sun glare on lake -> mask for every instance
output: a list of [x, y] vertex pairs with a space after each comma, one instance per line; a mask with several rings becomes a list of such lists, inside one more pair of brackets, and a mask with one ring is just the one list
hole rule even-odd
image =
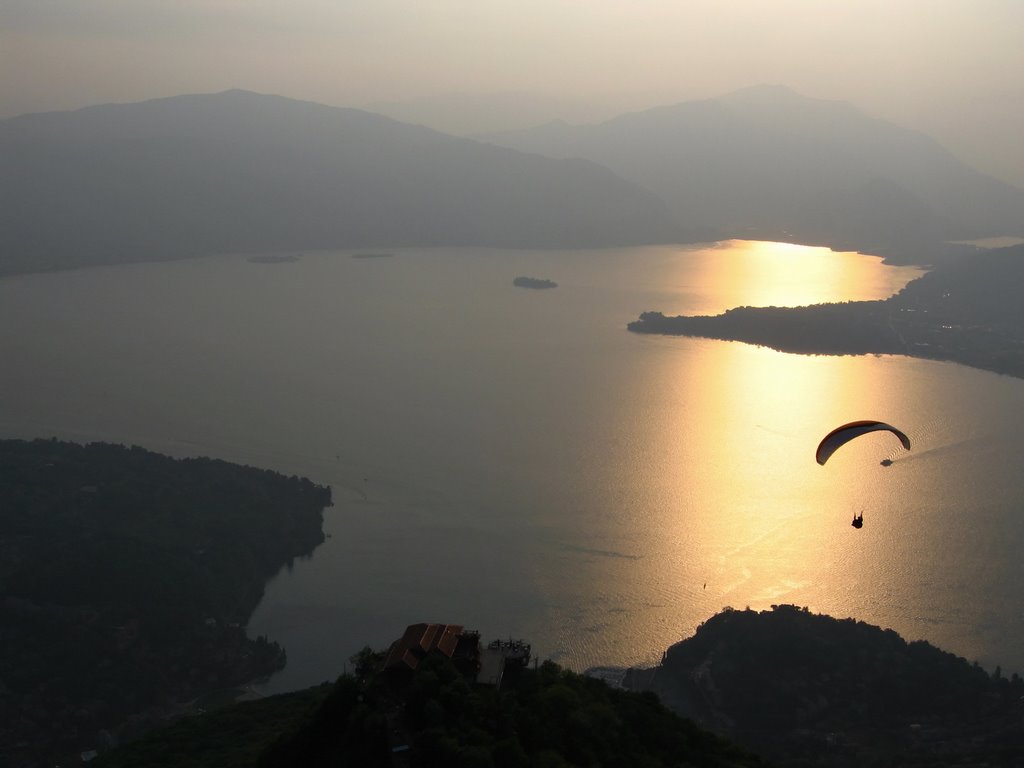
[[877, 300], [887, 298], [909, 281], [922, 273], [919, 268], [903, 267], [879, 270], [877, 263], [857, 252], [833, 252], [827, 248], [776, 242], [730, 240], [717, 243], [707, 250], [717, 257], [701, 261], [701, 272], [687, 278], [714, 287], [714, 296], [726, 299], [727, 305], [713, 311], [717, 313], [739, 306], [802, 306], [824, 302]]

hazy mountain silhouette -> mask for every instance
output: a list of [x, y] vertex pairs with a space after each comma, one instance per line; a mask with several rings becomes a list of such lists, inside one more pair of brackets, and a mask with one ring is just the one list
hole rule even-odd
[[665, 205], [651, 193], [588, 161], [551, 159], [455, 137], [369, 113], [241, 91], [184, 96], [133, 104], [96, 106], [72, 112], [27, 115], [0, 122], [0, 274], [89, 264], [171, 258], [220, 251], [257, 251], [370, 246], [433, 246], [582, 247], [672, 241], [678, 235]]
[[530, 128], [558, 117], [577, 123], [604, 121], [620, 113], [623, 109], [591, 103], [584, 99], [563, 98], [551, 95], [519, 91], [505, 91], [496, 93], [477, 93], [455, 92], [435, 97], [420, 99], [371, 101], [360, 106], [366, 110], [388, 116], [404, 122], [424, 125], [446, 133], [463, 136], [482, 133]]
[[971, 169], [927, 136], [864, 115], [850, 104], [807, 98], [781, 86], [756, 86], [716, 99], [694, 101], [632, 113], [598, 124], [572, 126], [558, 122], [528, 130], [486, 135], [486, 141], [554, 157], [579, 157], [595, 161], [662, 196], [684, 227], [716, 227], [731, 236], [793, 240], [889, 251], [911, 248], [938, 241], [1024, 232], [1024, 191]]

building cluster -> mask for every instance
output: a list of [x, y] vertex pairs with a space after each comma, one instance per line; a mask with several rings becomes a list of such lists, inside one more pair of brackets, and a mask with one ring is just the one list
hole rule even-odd
[[408, 626], [403, 635], [392, 643], [386, 655], [383, 666], [384, 671], [391, 674], [404, 674], [414, 672], [425, 659], [432, 655], [439, 655], [450, 659], [466, 678], [480, 684], [499, 687], [505, 671], [510, 665], [523, 667], [529, 664], [531, 656], [531, 645], [521, 640], [493, 640], [483, 647], [480, 640], [480, 633], [454, 624], [419, 623]]

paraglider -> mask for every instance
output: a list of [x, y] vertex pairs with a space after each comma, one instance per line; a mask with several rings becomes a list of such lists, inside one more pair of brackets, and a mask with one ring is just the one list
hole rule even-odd
[[887, 431], [895, 435], [907, 451], [911, 449], [910, 441], [906, 434], [893, 426], [879, 421], [864, 420], [849, 423], [835, 429], [825, 436], [819, 444], [816, 451], [816, 460], [819, 465], [824, 465], [834, 452], [851, 440], [866, 434], [877, 431]]
[[[823, 438], [816, 449], [816, 460], [819, 465], [824, 465], [835, 451], [850, 441], [863, 435], [878, 431], [886, 431], [895, 435], [906, 450], [910, 450], [910, 441], [906, 434], [895, 427], [884, 422], [868, 420], [862, 420], [849, 423], [834, 429]], [[863, 526], [863, 509], [861, 512], [854, 515], [851, 525], [860, 530]], [[893, 462], [888, 458], [881, 461], [882, 466], [890, 466]]]

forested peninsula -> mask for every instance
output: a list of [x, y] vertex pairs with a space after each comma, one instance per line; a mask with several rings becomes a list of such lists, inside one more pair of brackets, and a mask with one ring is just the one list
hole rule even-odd
[[204, 694], [247, 683], [276, 671], [286, 662], [283, 648], [265, 638], [248, 639], [244, 626], [261, 597], [265, 582], [293, 558], [309, 554], [323, 539], [322, 512], [331, 502], [330, 491], [305, 479], [206, 458], [176, 460], [140, 448], [98, 443], [83, 445], [53, 440], [4, 440], [0, 442], [0, 763], [7, 765], [46, 765], [135, 737], [163, 719], [188, 710], [187, 703]]
[[182, 720], [139, 741], [103, 755], [96, 762], [103, 768], [259, 767], [339, 765], [507, 768], [590, 766], [779, 766], [787, 768], [860, 768], [864, 766], [1024, 766], [1024, 683], [1016, 673], [991, 672], [922, 641], [906, 642], [896, 632], [851, 619], [836, 619], [789, 604], [762, 611], [724, 609], [700, 626], [693, 636], [668, 649], [659, 667], [627, 670], [620, 686], [608, 686], [607, 668], [580, 676], [550, 661], [507, 664], [499, 686], [479, 680], [480, 665], [467, 664], [457, 651], [449, 658], [439, 650], [424, 655], [413, 668], [388, 662], [405, 655], [363, 648], [334, 684], [240, 704]]
[[1024, 245], [970, 255], [936, 267], [887, 300], [822, 304], [803, 307], [739, 307], [716, 316], [666, 316], [659, 312], [645, 312], [627, 327], [632, 332], [691, 336], [745, 342], [791, 353], [837, 355], [894, 354], [951, 362], [1024, 378]]
[[851, 619], [837, 619], [790, 605], [777, 605], [766, 611], [725, 609], [700, 626], [693, 636], [668, 648], [658, 668], [629, 670], [623, 683], [628, 689], [655, 692], [669, 708], [779, 765], [849, 768], [864, 766], [1024, 766], [1024, 680], [1015, 672], [1006, 677], [998, 666], [992, 673], [923, 641], [907, 642], [894, 631]]

